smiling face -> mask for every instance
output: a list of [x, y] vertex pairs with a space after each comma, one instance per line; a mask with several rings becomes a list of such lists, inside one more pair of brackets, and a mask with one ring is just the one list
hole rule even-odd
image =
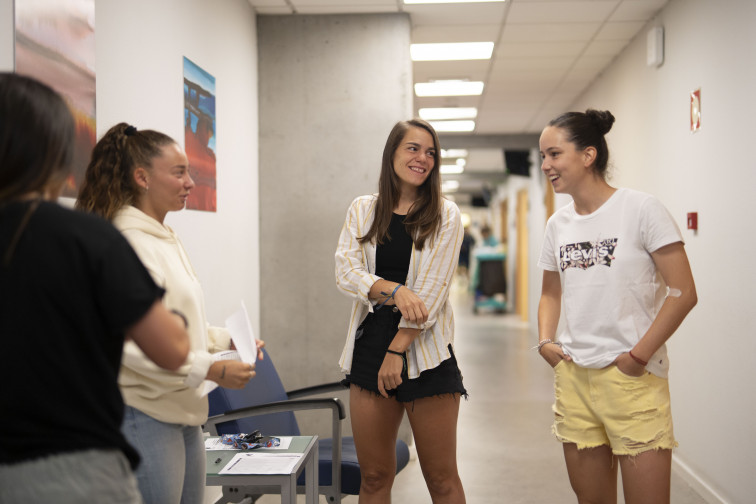
[[160, 155], [152, 159], [152, 165], [150, 169], [137, 168], [136, 176], [146, 190], [138, 205], [144, 212], [162, 222], [167, 212], [182, 210], [185, 206], [187, 197], [195, 184], [188, 172], [188, 160], [185, 154], [177, 144], [170, 144], [162, 147]]
[[393, 169], [399, 180], [402, 190], [409, 189], [414, 191], [426, 181], [435, 166], [436, 147], [432, 135], [423, 128], [415, 127], [410, 127], [399, 144], [393, 155]]
[[556, 193], [564, 193], [572, 195], [579, 189], [582, 183], [595, 177], [592, 164], [595, 159], [595, 148], [589, 147], [583, 150], [577, 150], [574, 143], [568, 141], [565, 130], [554, 126], [547, 126], [543, 131], [540, 138], [539, 145], [542, 162], [541, 169], [550, 181]]

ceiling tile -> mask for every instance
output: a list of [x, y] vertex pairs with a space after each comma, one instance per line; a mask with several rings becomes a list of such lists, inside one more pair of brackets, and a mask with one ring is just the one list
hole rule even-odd
[[518, 2], [513, 2], [507, 16], [507, 23], [515, 24], [524, 23], [530, 24], [539, 23], [558, 23], [601, 22], [605, 21], [620, 2], [619, 0], [592, 0], [590, 1], [560, 1]]
[[402, 11], [410, 13], [413, 26], [432, 25], [464, 25], [502, 23], [507, 2], [498, 3], [448, 4], [421, 5], [423, 4], [404, 5]]
[[516, 42], [565, 42], [586, 41], [591, 40], [600, 29], [601, 23], [563, 23], [557, 24], [553, 23], [537, 24], [507, 24], [502, 34], [501, 43]]

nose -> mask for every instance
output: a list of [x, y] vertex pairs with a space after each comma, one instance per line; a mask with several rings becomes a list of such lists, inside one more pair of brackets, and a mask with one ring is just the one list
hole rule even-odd
[[195, 185], [195, 183], [191, 176], [189, 172], [187, 170], [186, 175], [186, 177], [184, 185], [187, 189], [192, 189]]

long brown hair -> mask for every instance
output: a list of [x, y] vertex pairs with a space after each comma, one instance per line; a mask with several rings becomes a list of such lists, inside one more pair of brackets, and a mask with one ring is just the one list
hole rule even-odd
[[420, 128], [426, 130], [432, 137], [435, 149], [434, 158], [434, 166], [425, 182], [418, 189], [418, 197], [411, 207], [404, 221], [405, 226], [417, 249], [422, 250], [426, 241], [433, 238], [441, 223], [442, 201], [440, 167], [440, 143], [434, 128], [421, 118], [398, 122], [393, 128], [388, 137], [383, 151], [381, 172], [379, 179], [379, 190], [374, 219], [370, 228], [364, 236], [357, 238], [361, 244], [373, 241], [381, 245], [386, 239], [391, 240], [388, 230], [393, 211], [399, 202], [400, 192], [400, 180], [393, 168], [393, 159], [396, 151], [410, 128]]
[[140, 193], [140, 189], [133, 177], [134, 170], [138, 167], [151, 168], [153, 159], [161, 155], [163, 146], [177, 143], [170, 136], [153, 130], [140, 131], [126, 123], [119, 123], [111, 128], [95, 145], [76, 204], [76, 208], [95, 213], [111, 220], [121, 207], [135, 203]]
[[67, 105], [61, 96], [45, 84], [31, 78], [8, 72], [0, 72], [0, 214], [9, 202], [35, 194], [36, 198], [31, 200], [21, 220], [3, 253], [2, 267], [9, 267], [15, 250], [29, 221], [39, 205], [44, 193], [59, 188], [71, 173], [74, 148], [75, 127], [73, 118]]

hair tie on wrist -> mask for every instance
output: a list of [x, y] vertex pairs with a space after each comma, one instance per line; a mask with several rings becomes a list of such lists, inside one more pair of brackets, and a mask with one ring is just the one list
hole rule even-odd
[[648, 365], [648, 362], [641, 359], [633, 354], [632, 351], [628, 351], [630, 357], [637, 363], [645, 367], [646, 366]]
[[124, 130], [124, 134], [127, 136], [131, 136], [133, 135], [137, 132], [137, 128], [135, 126], [131, 125], [130, 125]]

